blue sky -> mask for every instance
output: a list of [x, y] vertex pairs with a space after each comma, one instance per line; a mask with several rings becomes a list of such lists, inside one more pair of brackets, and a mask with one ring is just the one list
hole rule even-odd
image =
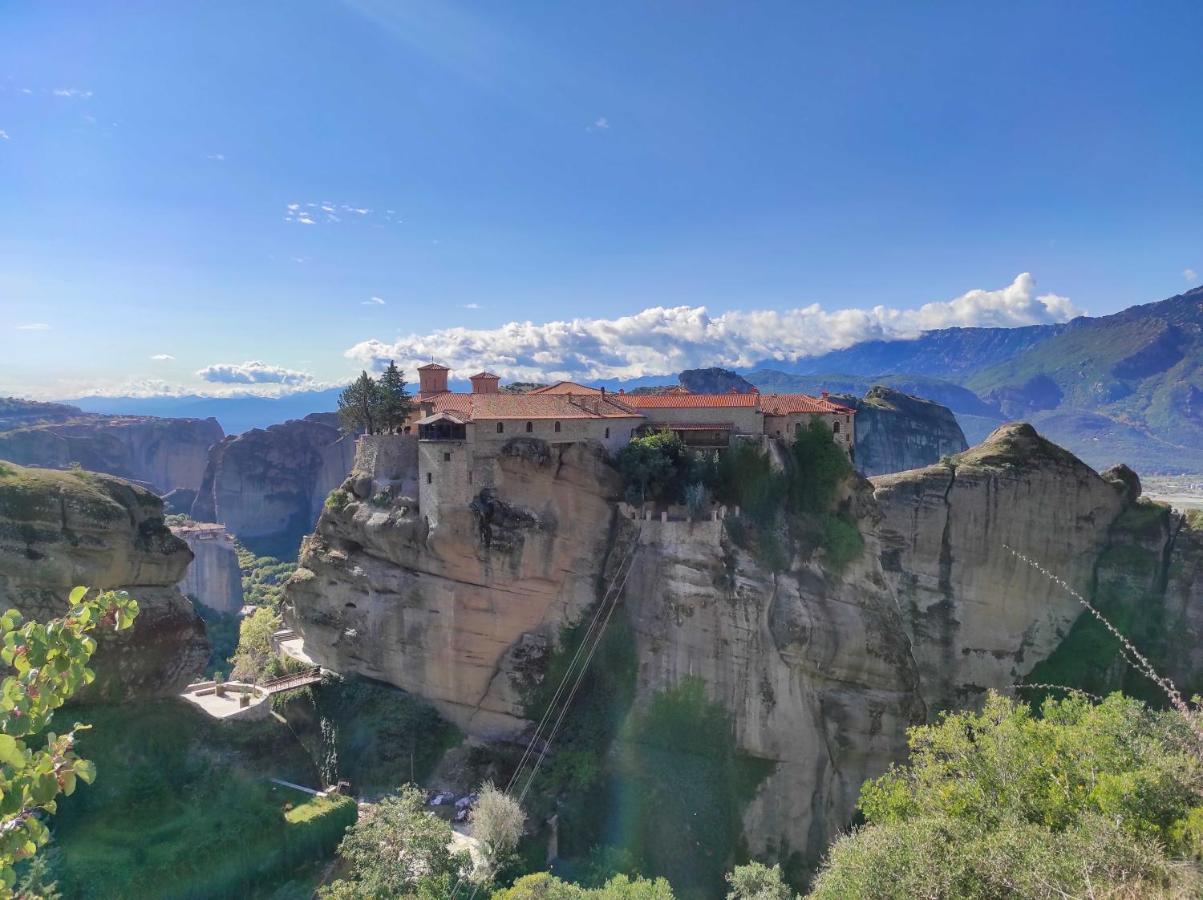
[[1198, 3], [770, 4], [682, 2], [536, 3], [268, 2], [126, 3], [0, 2], [0, 392], [61, 398], [99, 391], [283, 390], [335, 382], [376, 358], [436, 356], [509, 374], [644, 374], [678, 364], [742, 361], [738, 348], [788, 357], [879, 334], [904, 336], [940, 324], [1011, 324], [1109, 312], [1190, 288], [1203, 270], [1203, 72], [1197, 61], [1203, 9]]

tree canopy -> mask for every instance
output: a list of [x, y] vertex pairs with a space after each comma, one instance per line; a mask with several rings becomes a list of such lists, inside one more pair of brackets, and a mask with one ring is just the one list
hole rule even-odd
[[927, 896], [958, 898], [1099, 896], [1148, 897], [1198, 896], [1203, 887], [1197, 870], [1180, 862], [1185, 857], [1198, 858], [1203, 831], [1200, 759], [1191, 751], [1193, 736], [1178, 713], [1150, 711], [1139, 702], [1115, 693], [1096, 706], [1080, 696], [1046, 700], [1038, 716], [1027, 705], [990, 693], [981, 712], [946, 714], [939, 723], [910, 730], [910, 763], [863, 785], [860, 804], [867, 825], [834, 843], [811, 896], [818, 898]]
[[338, 402], [340, 421], [344, 429], [349, 432], [363, 431], [369, 434], [382, 434], [394, 431], [402, 426], [412, 410], [412, 399], [407, 389], [403, 374], [391, 360], [379, 379], [374, 379], [365, 371], [340, 394]]

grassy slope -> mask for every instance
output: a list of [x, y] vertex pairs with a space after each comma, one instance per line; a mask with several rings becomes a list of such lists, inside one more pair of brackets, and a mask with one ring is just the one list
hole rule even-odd
[[307, 795], [268, 783], [269, 775], [311, 785], [316, 781], [312, 764], [285, 727], [275, 722], [218, 723], [179, 701], [169, 700], [128, 707], [71, 708], [59, 717], [66, 723], [82, 717], [95, 727], [79, 738], [80, 753], [98, 763], [98, 780], [64, 801], [52, 827], [60, 853], [56, 874], [67, 897], [179, 897], [254, 896], [254, 885], [278, 884], [331, 854], [344, 828], [354, 817], [354, 804], [322, 801], [311, 807]]

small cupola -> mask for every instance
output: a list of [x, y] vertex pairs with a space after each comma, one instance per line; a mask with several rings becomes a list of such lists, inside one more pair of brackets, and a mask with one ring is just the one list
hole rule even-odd
[[486, 371], [482, 371], [470, 377], [470, 381], [473, 394], [497, 394], [499, 391], [499, 386], [500, 376]]

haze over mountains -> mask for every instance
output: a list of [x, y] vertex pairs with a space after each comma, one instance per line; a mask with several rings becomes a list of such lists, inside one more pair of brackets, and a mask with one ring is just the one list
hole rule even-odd
[[[785, 391], [860, 393], [879, 383], [944, 404], [955, 412], [971, 444], [1003, 420], [1025, 419], [1099, 469], [1123, 461], [1146, 473], [1203, 473], [1203, 287], [1161, 301], [1137, 306], [1109, 316], [1077, 318], [1068, 323], [1004, 328], [952, 328], [929, 331], [914, 340], [871, 340], [840, 350], [787, 363], [772, 359], [739, 372], [762, 391]], [[338, 390], [296, 392], [282, 397], [94, 397], [71, 401], [85, 411], [167, 416], [216, 417], [229, 434], [335, 408]], [[614, 390], [674, 383], [674, 375], [622, 381], [599, 381]]]

